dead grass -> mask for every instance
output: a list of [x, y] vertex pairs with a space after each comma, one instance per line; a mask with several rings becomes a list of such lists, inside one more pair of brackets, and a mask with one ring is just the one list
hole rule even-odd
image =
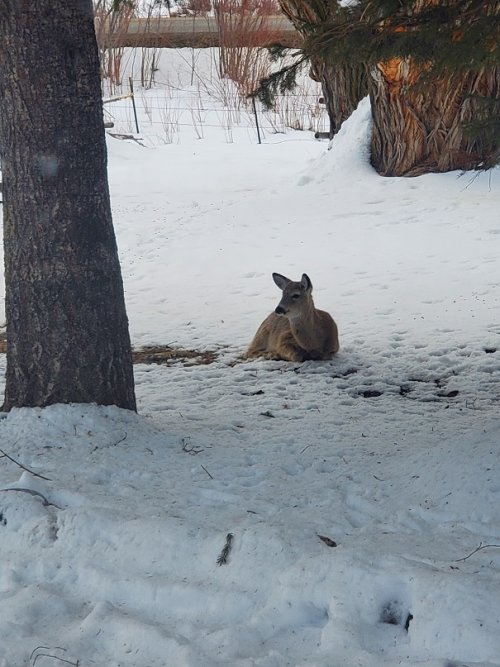
[[133, 364], [141, 363], [148, 364], [169, 364], [181, 362], [185, 365], [207, 365], [213, 363], [217, 358], [216, 352], [212, 351], [203, 351], [180, 348], [176, 348], [166, 345], [161, 346], [150, 346], [142, 348], [138, 350], [133, 350]]
[[124, 52], [124, 45], [114, 46], [108, 44], [114, 40], [116, 44], [120, 43], [120, 39], [127, 35], [130, 22], [135, 12], [136, 4], [134, 0], [118, 3], [114, 0], [94, 0], [94, 18], [95, 30], [98, 47], [102, 78], [108, 80], [111, 92], [121, 84], [122, 59]]
[[[139, 349], [133, 350], [132, 355], [134, 364], [157, 364], [170, 365], [176, 363], [181, 363], [184, 365], [207, 365], [216, 361], [219, 355], [214, 351], [204, 351], [172, 347], [168, 345], [160, 345], [156, 346], [149, 346]], [[0, 354], [5, 354], [7, 350], [6, 332], [0, 332]]]
[[267, 50], [260, 48], [263, 44], [271, 44], [279, 42], [279, 31], [269, 28], [269, 17], [279, 15], [279, 10], [275, 0], [218, 0], [214, 6], [219, 28], [219, 53], [221, 77], [227, 77], [234, 81], [243, 97], [249, 95], [257, 86], [260, 80], [268, 76], [270, 69], [270, 61]]

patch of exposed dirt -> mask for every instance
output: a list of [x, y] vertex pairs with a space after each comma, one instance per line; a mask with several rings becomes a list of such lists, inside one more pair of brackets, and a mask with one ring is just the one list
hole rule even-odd
[[[218, 356], [215, 351], [204, 351], [172, 347], [168, 345], [160, 345], [156, 346], [149, 346], [139, 349], [132, 350], [133, 364], [162, 364], [166, 365], [179, 362], [185, 365], [207, 365], [215, 362]], [[0, 354], [5, 354], [7, 349], [6, 333], [0, 330]]]
[[212, 351], [203, 351], [189, 349], [177, 348], [166, 345], [164, 346], [149, 346], [137, 350], [133, 350], [133, 364], [141, 363], [148, 364], [165, 364], [181, 362], [185, 365], [207, 365], [213, 363], [217, 358], [216, 352]]

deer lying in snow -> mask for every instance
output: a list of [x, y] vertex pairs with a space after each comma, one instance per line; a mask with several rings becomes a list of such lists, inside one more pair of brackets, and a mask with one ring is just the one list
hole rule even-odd
[[280, 274], [273, 273], [273, 280], [283, 292], [282, 298], [275, 310], [263, 321], [245, 354], [246, 358], [261, 356], [270, 359], [278, 359], [297, 362], [308, 360], [329, 360], [339, 351], [338, 328], [331, 316], [326, 312], [315, 308], [312, 297], [312, 283], [307, 275], [303, 274], [300, 282], [294, 282]]

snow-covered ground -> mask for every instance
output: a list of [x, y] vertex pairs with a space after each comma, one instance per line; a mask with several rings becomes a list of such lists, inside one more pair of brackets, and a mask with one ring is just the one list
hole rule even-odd
[[[232, 126], [231, 144], [222, 127], [206, 129], [203, 140], [185, 131], [179, 141], [161, 144], [140, 103], [143, 144], [109, 138], [111, 193], [134, 347], [157, 343], [217, 352], [217, 361], [208, 365], [135, 366], [139, 416], [112, 408], [53, 406], [44, 410], [13, 410], [0, 424], [0, 666], [161, 667], [465, 667], [500, 667], [500, 389], [500, 318], [498, 258], [500, 254], [500, 173], [430, 175], [412, 179], [380, 178], [368, 163], [369, 106], [365, 100], [331, 145], [315, 141], [310, 133], [270, 134], [260, 146], [246, 124]], [[341, 352], [332, 362], [242, 361], [241, 356], [263, 318], [276, 306], [280, 294], [270, 276], [274, 270], [298, 280], [304, 271], [311, 277], [317, 306], [331, 312], [340, 327]]]

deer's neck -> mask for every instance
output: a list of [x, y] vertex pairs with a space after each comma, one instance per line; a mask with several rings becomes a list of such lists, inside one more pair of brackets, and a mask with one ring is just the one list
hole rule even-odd
[[290, 326], [293, 334], [299, 345], [305, 349], [313, 348], [316, 341], [315, 333], [317, 329], [316, 322], [317, 315], [312, 299], [303, 310], [298, 315], [289, 318]]

